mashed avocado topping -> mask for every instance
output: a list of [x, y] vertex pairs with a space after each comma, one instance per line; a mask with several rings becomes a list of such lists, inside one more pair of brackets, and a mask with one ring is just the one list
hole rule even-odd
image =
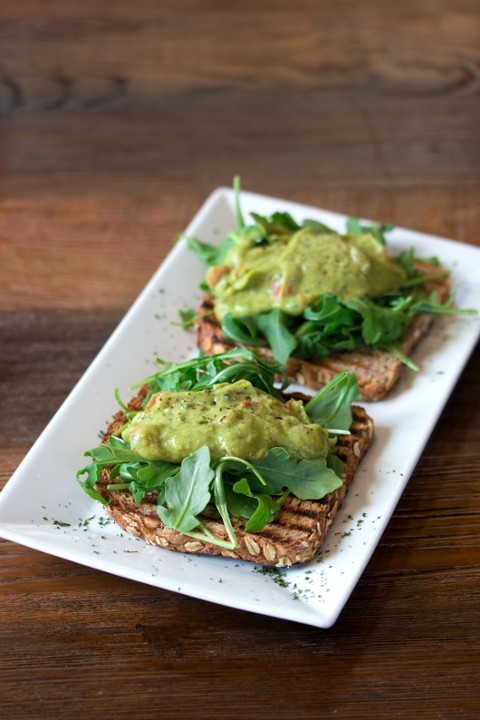
[[144, 411], [137, 414], [123, 435], [125, 439], [130, 441], [131, 449], [147, 460], [160, 460], [178, 464], [187, 456], [203, 446], [208, 446], [213, 460], [225, 456], [233, 456], [252, 461], [262, 459], [273, 447], [282, 447], [295, 459], [327, 457], [332, 448], [327, 431], [319, 425], [311, 422], [301, 401], [291, 399], [286, 404], [255, 387], [248, 380], [240, 380], [234, 383], [223, 383], [198, 391], [174, 392], [160, 392], [153, 396]]
[[391, 290], [396, 290], [404, 283], [406, 276], [405, 270], [397, 263], [388, 258], [383, 244], [375, 237], [369, 233], [348, 235], [324, 234], [306, 226], [290, 235], [279, 236], [268, 243], [259, 242], [258, 233], [250, 232], [238, 235], [235, 242], [226, 255], [223, 264], [209, 268], [206, 279], [213, 291], [216, 300], [215, 313], [220, 321], [228, 312], [234, 317], [245, 317], [268, 312], [276, 307], [289, 315], [299, 315], [322, 295], [329, 293], [341, 300], [363, 297], [375, 297]]

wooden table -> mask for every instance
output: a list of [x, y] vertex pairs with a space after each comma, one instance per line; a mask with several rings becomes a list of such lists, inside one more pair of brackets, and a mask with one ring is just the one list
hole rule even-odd
[[[0, 166], [1, 480], [4, 484], [166, 254], [176, 233], [183, 229], [210, 191], [240, 173], [245, 188], [351, 214], [374, 218], [480, 245], [480, 6], [477, 0], [327, 2], [310, 0], [221, 3], [210, 0], [125, 1], [24, 0], [2, 4], [0, 12]], [[105, 574], [1, 540], [0, 544], [0, 717], [5, 718], [256, 718], [479, 718], [479, 588], [480, 358], [477, 349], [453, 393], [374, 556], [334, 628], [323, 630], [221, 607]]]

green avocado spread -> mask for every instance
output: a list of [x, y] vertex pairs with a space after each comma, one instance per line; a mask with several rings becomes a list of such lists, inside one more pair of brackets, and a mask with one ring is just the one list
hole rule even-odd
[[240, 380], [234, 383], [224, 383], [199, 391], [173, 392], [160, 392], [153, 396], [144, 411], [137, 414], [124, 432], [123, 438], [130, 441], [131, 449], [147, 460], [161, 460], [178, 464], [201, 446], [208, 445], [213, 460], [228, 455], [252, 461], [264, 458], [273, 447], [282, 447], [295, 459], [326, 457], [331, 450], [331, 442], [325, 429], [311, 422], [301, 401], [291, 399], [284, 403], [272, 396], [256, 388], [248, 380]]
[[384, 246], [371, 234], [351, 235], [321, 234], [309, 228], [303, 228], [289, 237], [266, 244], [261, 243], [254, 233], [247, 233], [237, 237], [236, 242], [227, 254], [223, 265], [210, 268], [206, 278], [216, 299], [215, 311], [219, 321], [229, 312], [236, 318], [268, 312], [277, 307], [289, 315], [299, 315], [323, 294], [330, 293], [342, 299], [366, 296], [375, 297], [389, 290], [397, 290], [407, 278], [401, 266], [388, 258]]

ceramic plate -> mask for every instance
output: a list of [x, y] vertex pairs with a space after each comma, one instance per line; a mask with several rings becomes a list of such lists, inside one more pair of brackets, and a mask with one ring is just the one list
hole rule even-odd
[[[178, 308], [195, 307], [200, 297], [199, 285], [205, 266], [180, 241], [165, 260], [16, 471], [0, 495], [0, 535], [8, 540], [116, 575], [216, 603], [325, 628], [334, 624], [373, 552], [443, 408], [477, 340], [480, 328], [478, 317], [439, 318], [427, 338], [422, 341], [413, 359], [423, 367], [417, 374], [406, 371], [388, 400], [367, 406], [376, 423], [376, 437], [335, 520], [322, 551], [315, 560], [303, 567], [267, 570], [245, 562], [180, 554], [150, 546], [125, 534], [104, 515], [101, 506], [88, 498], [74, 480], [76, 471], [85, 464], [84, 450], [93, 446], [116, 408], [113, 393], [118, 386], [122, 397], [129, 397], [129, 386], [152, 373], [157, 356], [173, 361], [182, 361], [196, 352], [192, 335], [178, 327]], [[438, 256], [451, 271], [459, 306], [480, 308], [480, 250], [463, 244], [398, 228], [389, 235], [389, 250], [394, 253], [414, 246], [418, 256]], [[221, 187], [208, 198], [185, 232], [207, 242], [219, 241], [235, 224], [233, 191]], [[343, 232], [345, 216], [277, 199], [243, 192], [242, 207], [245, 218], [251, 210], [265, 215], [283, 209], [297, 219], [315, 218]]]

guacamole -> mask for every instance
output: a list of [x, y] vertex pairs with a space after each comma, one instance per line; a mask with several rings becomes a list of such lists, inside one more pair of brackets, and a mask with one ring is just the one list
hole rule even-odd
[[202, 446], [208, 445], [213, 460], [228, 455], [252, 461], [261, 459], [274, 447], [282, 447], [296, 460], [327, 456], [331, 450], [331, 442], [325, 429], [311, 422], [305, 411], [301, 401], [291, 399], [285, 404], [274, 397], [256, 388], [248, 380], [240, 380], [234, 383], [223, 383], [200, 391], [162, 392], [153, 395], [145, 410], [137, 414], [123, 433], [124, 440], [130, 440], [131, 448], [147, 460], [161, 460], [174, 463], [178, 463]]
[[331, 293], [341, 300], [365, 296], [374, 297], [390, 290], [397, 290], [406, 279], [406, 274], [401, 266], [387, 257], [384, 246], [371, 234], [351, 235], [321, 234], [307, 227], [294, 232], [290, 237], [280, 237], [269, 243], [261, 243], [255, 233], [247, 233], [239, 237], [227, 254], [223, 265], [210, 268], [206, 278], [215, 297], [215, 312], [220, 322], [228, 312], [235, 317], [244, 317], [264, 313], [277, 308], [290, 315], [299, 315], [324, 293]]

